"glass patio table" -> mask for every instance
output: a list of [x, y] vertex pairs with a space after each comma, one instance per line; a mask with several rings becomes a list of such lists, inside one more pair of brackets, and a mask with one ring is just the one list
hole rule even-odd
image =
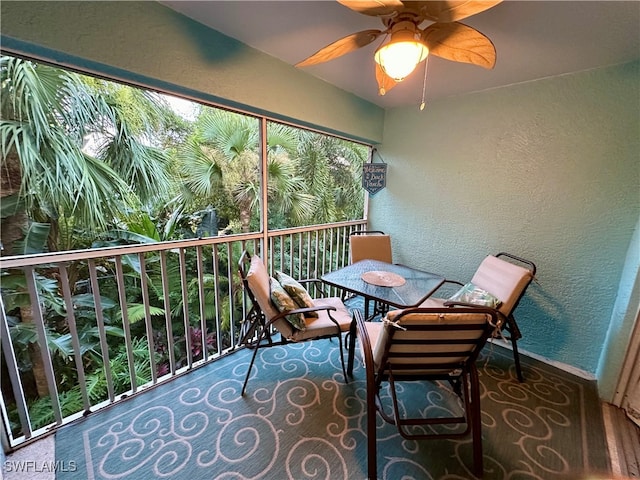
[[365, 318], [368, 318], [368, 301], [373, 300], [391, 306], [402, 308], [417, 307], [444, 283], [445, 279], [441, 276], [399, 264], [391, 264], [374, 260], [362, 260], [326, 274], [321, 277], [322, 281], [330, 285], [364, 297], [365, 301]]

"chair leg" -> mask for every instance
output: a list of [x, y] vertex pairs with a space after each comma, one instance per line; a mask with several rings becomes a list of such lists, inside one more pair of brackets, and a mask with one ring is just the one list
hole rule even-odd
[[266, 329], [263, 328], [255, 344], [254, 350], [252, 356], [251, 361], [246, 374], [243, 386], [241, 393], [241, 396], [244, 396], [248, 382], [252, 369], [254, 363], [261, 343], [263, 339], [264, 335]]
[[372, 373], [367, 369], [367, 388], [366, 393], [367, 403], [366, 407], [367, 435], [367, 480], [377, 480], [377, 459], [376, 436], [376, 418], [377, 412], [375, 400], [375, 385]]
[[520, 383], [524, 382], [524, 379], [522, 371], [520, 362], [518, 349], [517, 345], [517, 341], [513, 335], [512, 334], [511, 339], [515, 365], [517, 377]]
[[484, 470], [483, 465], [482, 429], [479, 387], [479, 382], [477, 369], [474, 364], [470, 372], [469, 385], [464, 387], [470, 389], [470, 410], [468, 420], [471, 424], [472, 443], [473, 453], [473, 469], [474, 473], [477, 477], [482, 478]]
[[389, 305], [376, 301], [374, 301], [374, 311], [372, 315], [372, 319], [378, 316], [379, 315], [382, 317], [386, 316], [389, 310]]
[[349, 384], [349, 380], [347, 374], [347, 370], [345, 367], [344, 353], [343, 349], [342, 338], [342, 334], [340, 331], [338, 335], [339, 346], [339, 350], [341, 363], [343, 375], [345, 380], [345, 383]]
[[509, 315], [506, 320], [506, 328], [510, 335], [510, 341], [511, 339], [513, 353], [517, 376], [520, 383], [524, 382], [524, 378], [522, 372], [517, 345], [517, 340], [523, 337], [513, 315]]

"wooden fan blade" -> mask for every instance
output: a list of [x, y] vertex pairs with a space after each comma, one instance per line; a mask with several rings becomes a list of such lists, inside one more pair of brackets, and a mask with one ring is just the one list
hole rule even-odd
[[296, 67], [303, 67], [322, 63], [336, 58], [369, 44], [379, 37], [383, 32], [379, 30], [365, 30], [347, 36], [323, 48], [308, 58], [296, 64]]
[[418, 11], [421, 16], [428, 20], [444, 23], [458, 21], [486, 10], [502, 2], [502, 0], [463, 0], [461, 1], [411, 1], [405, 2], [407, 6], [414, 10]]
[[377, 62], [375, 62], [375, 72], [379, 90], [379, 95], [384, 95], [390, 90], [398, 84], [394, 79], [387, 75]]
[[400, 0], [338, 0], [339, 3], [352, 10], [359, 13], [372, 16], [385, 16], [394, 14], [397, 10], [402, 10], [404, 6]]
[[429, 53], [452, 61], [468, 63], [478, 65], [491, 70], [495, 66], [496, 56], [495, 47], [489, 38], [471, 27], [457, 22], [452, 23], [434, 23], [423, 31], [422, 38], [429, 49]]

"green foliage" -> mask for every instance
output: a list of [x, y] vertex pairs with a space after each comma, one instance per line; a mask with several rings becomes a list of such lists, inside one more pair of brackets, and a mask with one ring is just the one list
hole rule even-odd
[[[130, 375], [125, 343], [120, 343], [110, 361], [114, 390], [118, 395], [127, 391], [131, 388]], [[134, 360], [134, 373], [138, 387], [151, 381], [151, 372], [149, 359], [148, 344], [146, 339], [133, 339], [131, 349]], [[31, 402], [28, 406], [29, 413], [33, 428], [39, 428], [55, 422], [50, 396], [46, 396]], [[86, 382], [87, 391], [92, 404], [98, 403], [107, 399], [107, 382], [103, 368], [87, 373]], [[83, 410], [83, 405], [80, 387], [76, 385], [67, 390], [59, 392], [58, 397], [63, 416], [68, 416]], [[19, 430], [19, 423], [16, 409], [10, 409], [13, 431]]]
[[31, 254], [42, 253], [46, 251], [47, 241], [50, 229], [50, 225], [46, 223], [30, 222], [29, 223], [25, 230], [23, 239], [15, 242], [12, 249], [12, 253], [16, 255], [27, 255]]
[[[133, 303], [127, 305], [127, 315], [130, 323], [135, 323], [145, 318], [145, 308], [144, 304]], [[149, 306], [149, 312], [151, 316], [163, 316], [165, 312], [164, 309], [157, 307], [153, 306]]]
[[[12, 168], [20, 183], [19, 192], [1, 198], [0, 217], [3, 223], [23, 221], [24, 239], [14, 243], [10, 251], [22, 254], [157, 242], [258, 230], [261, 224], [261, 204], [266, 187], [268, 226], [273, 229], [361, 218], [364, 207], [360, 176], [369, 148], [352, 142], [268, 121], [266, 145], [267, 186], [262, 185], [260, 122], [257, 118], [199, 105], [196, 120], [186, 120], [172, 111], [165, 96], [4, 55], [0, 60], [0, 132], [1, 176]], [[228, 263], [239, 257], [242, 244], [235, 242], [229, 260], [227, 247], [202, 246], [204, 258], [213, 259], [213, 249], [217, 249], [217, 283], [211, 260], [197, 266], [195, 249], [186, 250], [187, 305], [183, 305], [180, 262], [175, 252], [165, 252], [169, 298], [164, 298], [159, 253], [144, 253], [149, 312], [157, 361], [166, 361], [165, 307], [170, 309], [179, 366], [186, 362], [186, 336], [191, 337], [194, 359], [206, 348], [228, 347], [233, 318], [240, 318], [241, 290], [237, 273], [226, 279], [220, 272], [236, 271]], [[40, 295], [48, 345], [60, 385], [64, 415], [82, 410], [69, 326], [56, 268], [43, 267], [36, 273], [36, 287]], [[86, 368], [88, 392], [93, 403], [106, 399], [107, 391], [94, 296], [88, 278], [88, 262], [81, 260], [67, 264], [82, 358]], [[131, 389], [114, 261], [97, 260], [100, 303], [116, 391], [124, 392]], [[151, 377], [143, 298], [140, 255], [122, 256], [124, 291], [131, 331], [138, 384], [148, 382]], [[23, 271], [2, 271], [2, 296], [21, 370], [32, 369], [29, 347], [38, 342], [34, 324], [21, 322], [21, 311], [31, 306]], [[50, 400], [43, 398], [29, 404], [38, 426], [52, 421]], [[204, 292], [203, 307], [195, 273], [202, 269]], [[284, 259], [298, 272], [287, 245], [282, 245]], [[207, 326], [207, 336], [202, 346], [201, 319]], [[185, 309], [192, 325], [185, 332]], [[216, 304], [215, 291], [224, 292]], [[223, 331], [216, 332], [218, 320]], [[217, 346], [218, 333], [223, 345]]]
[[[22, 307], [30, 306], [30, 300], [27, 288], [27, 280], [23, 271], [18, 269], [10, 269], [0, 273], [1, 289], [5, 312], [11, 312]], [[50, 310], [59, 313], [63, 312], [63, 302], [58, 293], [58, 286], [56, 281], [39, 273], [35, 273], [35, 280], [36, 288], [42, 301], [45, 311]]]
[[[31, 422], [33, 429], [41, 428], [55, 422], [55, 417], [50, 397], [46, 396], [33, 402], [28, 405], [28, 409]], [[68, 416], [83, 410], [83, 403], [80, 388], [77, 386], [69, 390], [65, 391], [59, 393], [58, 398], [63, 416]], [[17, 410], [11, 410], [9, 415], [12, 429], [15, 433], [19, 430], [20, 426], [17, 413]]]
[[15, 152], [20, 158], [22, 176], [21, 197], [31, 217], [47, 217], [49, 212], [72, 214], [82, 217], [87, 226], [106, 224], [104, 206], [113, 205], [114, 194], [126, 195], [129, 189], [108, 166], [98, 164], [82, 151], [82, 139], [88, 132], [88, 125], [93, 124], [110, 115], [109, 107], [83, 88], [79, 76], [73, 73], [11, 57], [0, 57], [0, 68], [2, 91], [2, 120], [0, 124], [0, 148], [3, 161]]
[[20, 211], [24, 209], [24, 198], [15, 193], [11, 195], [2, 197], [2, 201], [0, 204], [0, 218], [4, 219], [14, 215]]

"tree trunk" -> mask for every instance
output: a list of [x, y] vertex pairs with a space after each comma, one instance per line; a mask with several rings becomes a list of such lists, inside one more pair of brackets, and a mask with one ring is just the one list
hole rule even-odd
[[[23, 211], [16, 211], [13, 215], [0, 219], [0, 240], [2, 247], [0, 254], [4, 256], [13, 254], [13, 243], [23, 237], [23, 231], [27, 224], [28, 220], [26, 213]], [[19, 193], [21, 185], [21, 167], [20, 160], [16, 152], [12, 150], [7, 157], [3, 158], [0, 170], [0, 199]]]
[[[37, 394], [41, 398], [45, 397], [49, 395], [49, 390], [40, 348], [40, 344], [33, 343], [28, 345], [28, 350], [32, 366], [32, 372], [34, 377]], [[33, 323], [33, 310], [31, 305], [28, 306], [20, 307], [21, 319], [23, 323]]]
[[[21, 210], [10, 216], [0, 219], [0, 240], [2, 244], [2, 250], [0, 254], [4, 256], [13, 254], [15, 242], [23, 237], [28, 224], [28, 217], [25, 211]], [[15, 151], [11, 151], [2, 161], [0, 168], [0, 199], [19, 193], [21, 185], [21, 166], [20, 159]], [[38, 396], [42, 398], [49, 395], [48, 387], [39, 344], [29, 344], [28, 350], [30, 358]], [[26, 323], [33, 323], [33, 309], [31, 305], [20, 306], [21, 322]]]
[[250, 202], [241, 202], [239, 210], [239, 217], [241, 224], [242, 233], [250, 233], [250, 224], [252, 212]]

